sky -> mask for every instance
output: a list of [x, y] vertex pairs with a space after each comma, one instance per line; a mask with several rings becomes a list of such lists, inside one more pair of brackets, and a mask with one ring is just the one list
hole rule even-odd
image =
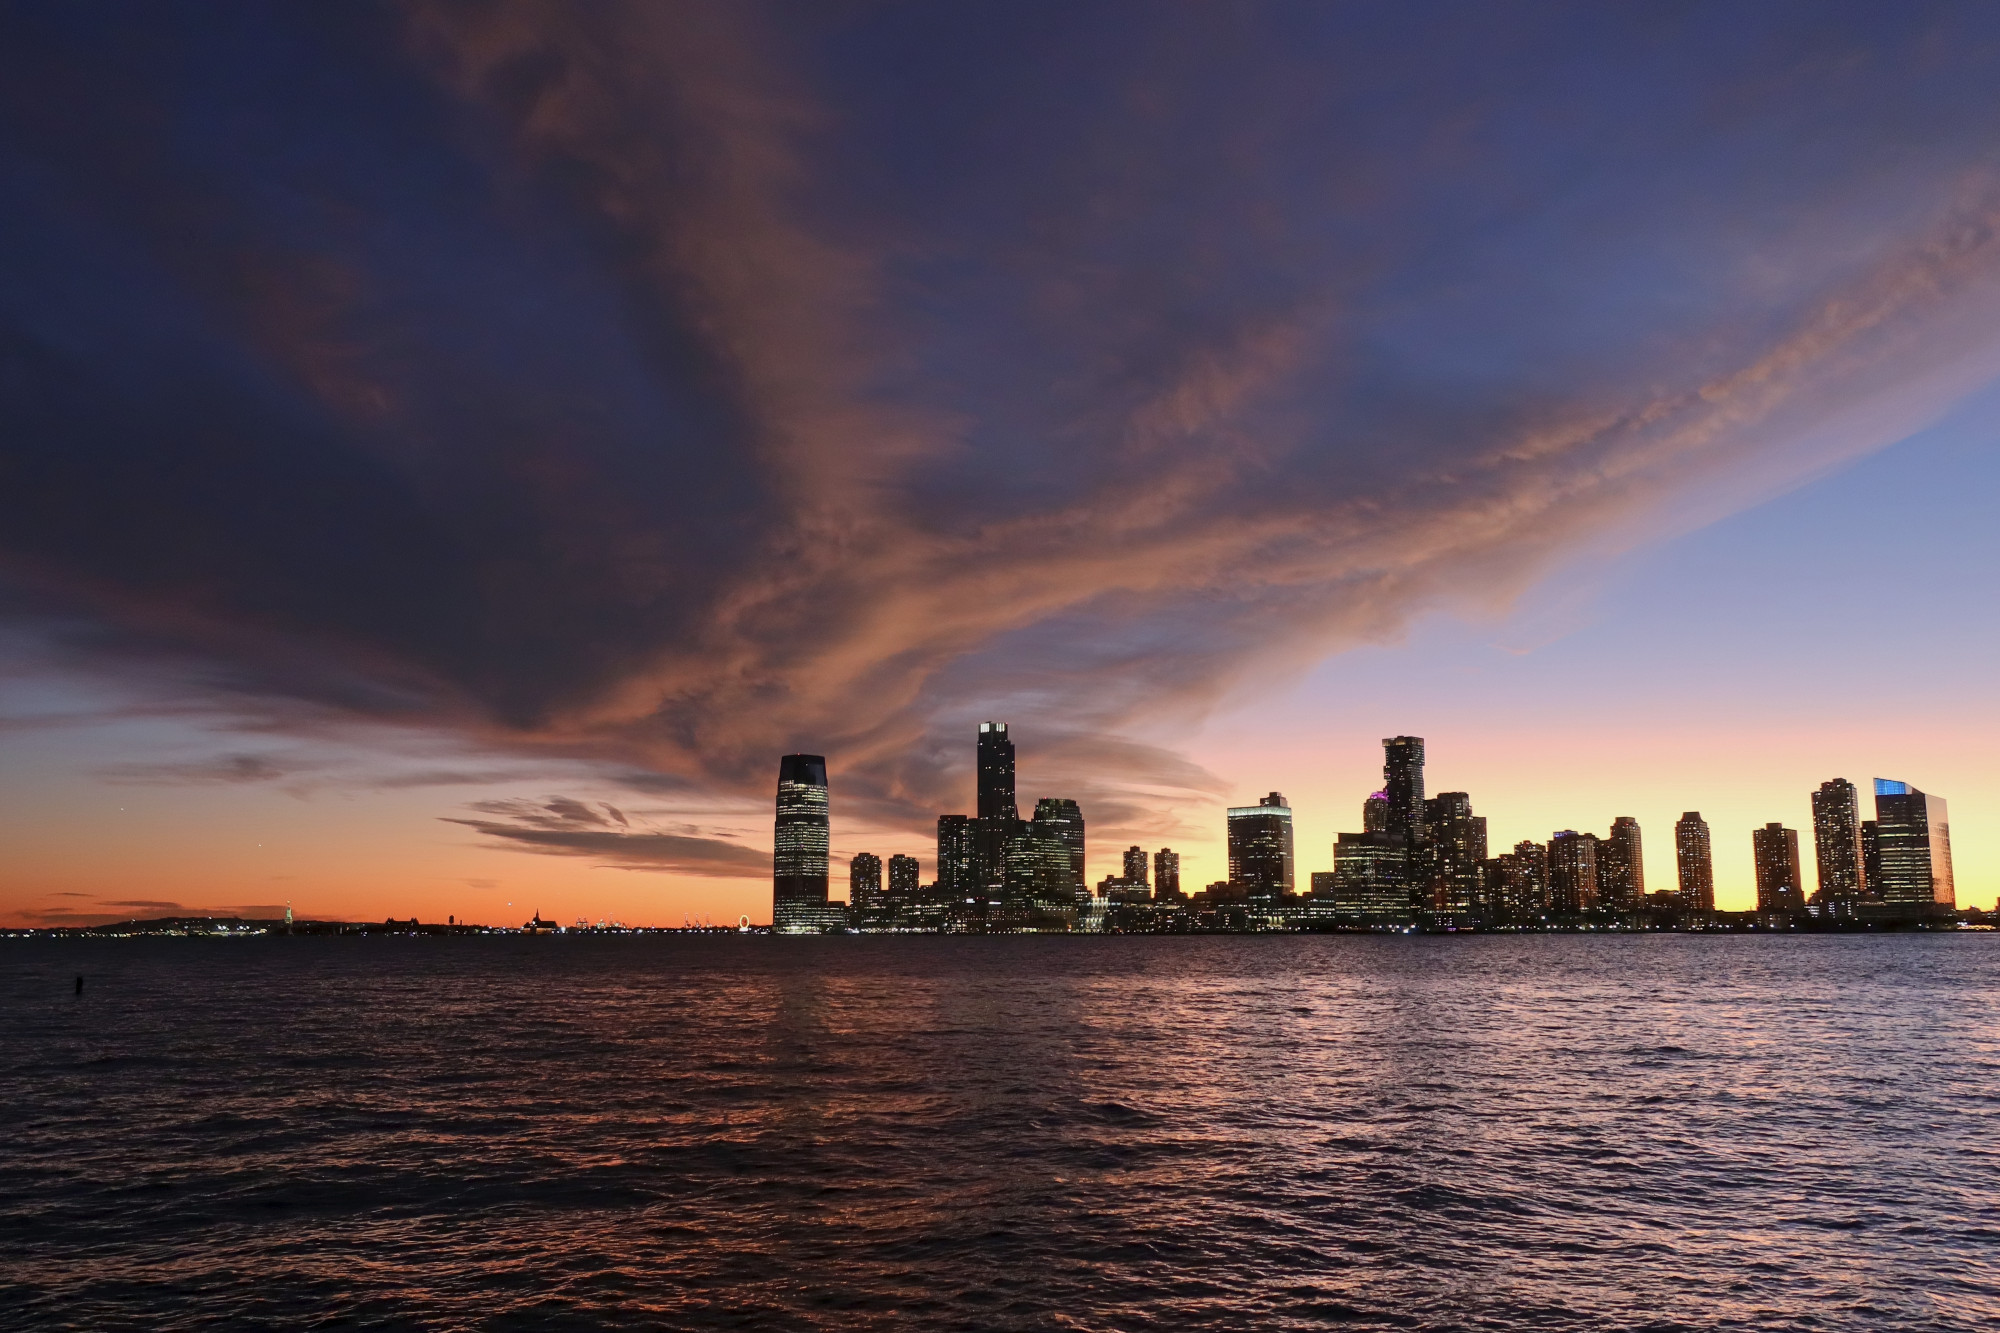
[[2000, 885], [1992, 513], [2000, 456], [2000, 10], [1978, 5], [645, 5], [13, 5], [0, 12], [0, 923], [51, 924], [213, 911], [354, 919], [769, 920], [770, 808], [780, 754], [828, 756], [836, 854], [910, 852], [932, 873], [936, 814], [970, 810], [976, 723], [1007, 720], [1020, 748], [1020, 795], [1080, 801], [1095, 880], [1129, 843], [1180, 848], [1190, 884], [1222, 877], [1222, 809], [1281, 789], [1296, 809], [1302, 879], [1378, 784], [1383, 736], [1426, 736], [1431, 790], [1467, 790], [1495, 846], [1637, 816], [1650, 888], [1672, 887], [1671, 822], [1697, 808], [1714, 829], [1719, 905], [1750, 905], [1750, 828], [1809, 825], [1808, 792], [1826, 778], [1899, 777], [1950, 802], [1960, 903], [1991, 904]]

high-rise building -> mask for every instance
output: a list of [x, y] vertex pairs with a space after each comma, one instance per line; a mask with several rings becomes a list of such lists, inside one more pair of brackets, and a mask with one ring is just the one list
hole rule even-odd
[[1495, 858], [1493, 893], [1498, 916], [1516, 922], [1531, 921], [1549, 909], [1548, 850], [1542, 845], [1525, 839], [1507, 853]]
[[887, 891], [891, 898], [900, 903], [910, 903], [915, 899], [919, 891], [920, 864], [917, 858], [902, 854], [895, 854], [890, 857], [887, 868]]
[[1838, 914], [1848, 910], [1866, 894], [1865, 863], [1857, 788], [1847, 779], [1838, 778], [1823, 782], [1811, 797], [1818, 888], [1811, 899]]
[[1081, 902], [1088, 899], [1089, 892], [1085, 866], [1086, 858], [1086, 839], [1085, 822], [1076, 800], [1065, 798], [1043, 798], [1036, 803], [1033, 820], [1046, 834], [1056, 837], [1068, 850], [1072, 868], [1072, 896]]
[[1418, 887], [1429, 894], [1426, 905], [1433, 911], [1447, 911], [1457, 915], [1470, 912], [1483, 894], [1483, 864], [1487, 858], [1487, 833], [1485, 817], [1474, 816], [1468, 794], [1450, 791], [1424, 801], [1424, 822], [1428, 839], [1421, 862], [1425, 880]]
[[1759, 912], [1797, 912], [1804, 908], [1804, 898], [1797, 832], [1774, 822], [1752, 832], [1757, 891], [1757, 904]]
[[1709, 912], [1714, 910], [1714, 884], [1710, 830], [1699, 812], [1690, 811], [1683, 814], [1675, 825], [1675, 838], [1679, 893], [1684, 907], [1691, 911]]
[[1162, 848], [1155, 853], [1153, 859], [1155, 897], [1161, 900], [1176, 901], [1183, 899], [1180, 883], [1180, 858], [1178, 853], [1168, 848]]
[[1413, 850], [1406, 834], [1381, 830], [1338, 834], [1334, 849], [1335, 868], [1329, 881], [1319, 874], [1313, 877], [1315, 899], [1330, 894], [1332, 910], [1337, 916], [1365, 923], [1385, 925], [1409, 922], [1413, 916], [1410, 868]]
[[1870, 900], [1881, 901], [1882, 869], [1880, 855], [1879, 822], [1875, 820], [1865, 820], [1861, 826], [1861, 837], [1863, 852], [1863, 872], [1864, 892]]
[[1029, 902], [1038, 910], [1071, 911], [1079, 904], [1070, 849], [1057, 826], [1039, 821], [1016, 821], [1016, 832], [1009, 839], [1004, 852], [1004, 888], [1009, 902]]
[[962, 902], [976, 896], [983, 887], [977, 867], [977, 821], [965, 815], [941, 815], [938, 820], [937, 843], [937, 891], [942, 900]]
[[1230, 883], [1254, 897], [1293, 893], [1294, 885], [1294, 850], [1292, 813], [1281, 794], [1273, 791], [1255, 806], [1229, 808], [1227, 815], [1227, 840]]
[[829, 837], [829, 795], [825, 759], [819, 755], [793, 754], [782, 757], [777, 789], [774, 840], [774, 927], [786, 933], [818, 932], [828, 924]]
[[1594, 834], [1565, 830], [1554, 833], [1548, 846], [1551, 909], [1558, 913], [1575, 913], [1593, 910], [1598, 904], [1597, 852], [1599, 841]]
[[1385, 792], [1372, 793], [1364, 802], [1363, 811], [1363, 831], [1368, 832], [1388, 831], [1390, 818], [1388, 797]]
[[850, 910], [859, 913], [878, 912], [882, 906], [882, 862], [878, 856], [863, 851], [850, 859], [850, 883], [849, 904]]
[[1955, 885], [1950, 848], [1947, 805], [1943, 798], [1923, 792], [1901, 781], [1878, 779], [1874, 781], [1878, 851], [1880, 865], [1879, 896], [1885, 902], [1955, 907]]
[[1015, 752], [1006, 723], [988, 721], [978, 724], [976, 775], [977, 825], [975, 831], [977, 888], [986, 896], [1005, 890], [1007, 844], [1022, 830], [1015, 795]]
[[1623, 911], [1637, 908], [1643, 900], [1645, 891], [1640, 827], [1633, 816], [1620, 816], [1614, 820], [1609, 835], [1597, 848], [1600, 905]]
[[1146, 886], [1149, 882], [1149, 872], [1148, 855], [1141, 847], [1135, 845], [1128, 847], [1123, 856], [1123, 877], [1129, 882]]
[[1423, 738], [1407, 736], [1385, 738], [1384, 794], [1388, 804], [1388, 831], [1401, 833], [1415, 841], [1425, 837], [1424, 823], [1425, 781], [1424, 777], [1425, 745]]

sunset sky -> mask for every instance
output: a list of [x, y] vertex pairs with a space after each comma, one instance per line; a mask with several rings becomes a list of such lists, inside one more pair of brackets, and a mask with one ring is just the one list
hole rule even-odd
[[1949, 800], [1960, 904], [1992, 905], [2000, 882], [2000, 533], [2000, 7], [1981, 5], [1144, 4], [12, 5], [0, 24], [0, 924], [54, 924], [205, 911], [358, 919], [770, 919], [771, 800], [781, 753], [828, 756], [838, 897], [852, 852], [915, 853], [932, 876], [936, 814], [971, 812], [974, 728], [1007, 720], [1019, 749], [1020, 795], [1081, 802], [1094, 882], [1130, 843], [1180, 848], [1190, 888], [1223, 876], [1223, 809], [1280, 789], [1297, 810], [1300, 887], [1380, 783], [1381, 737], [1426, 736], [1431, 791], [1468, 790], [1494, 847], [1638, 816], [1649, 888], [1673, 888], [1672, 821], [1698, 808], [1714, 830], [1719, 907], [1752, 905], [1751, 827], [1811, 828], [1807, 793], [1826, 778], [1897, 777]]

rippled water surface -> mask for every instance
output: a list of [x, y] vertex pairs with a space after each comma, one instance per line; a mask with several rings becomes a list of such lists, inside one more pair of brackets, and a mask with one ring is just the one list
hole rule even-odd
[[982, 939], [562, 938], [0, 942], [0, 1326], [49, 1327], [1276, 1329], [1312, 1327], [1978, 1329], [2000, 1323], [2000, 937]]

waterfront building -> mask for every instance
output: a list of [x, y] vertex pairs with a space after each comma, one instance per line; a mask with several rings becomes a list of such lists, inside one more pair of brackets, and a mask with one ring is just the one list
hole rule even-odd
[[1823, 782], [1811, 796], [1817, 887], [1811, 900], [1835, 915], [1850, 915], [1854, 905], [1868, 894], [1857, 788], [1849, 780], [1838, 778]]
[[1614, 819], [1609, 835], [1597, 848], [1600, 905], [1621, 911], [1634, 909], [1641, 905], [1645, 894], [1641, 834], [1637, 820], [1629, 815]]
[[1072, 912], [1079, 904], [1071, 851], [1058, 826], [1040, 821], [1017, 822], [1017, 830], [1009, 839], [1004, 852], [1004, 891], [1008, 903], [1028, 904], [1037, 912]]
[[895, 854], [890, 857], [887, 866], [887, 893], [894, 903], [899, 905], [914, 902], [919, 893], [920, 864], [917, 858], [902, 854]]
[[976, 761], [976, 786], [975, 871], [981, 896], [1003, 893], [1006, 880], [1006, 854], [1009, 843], [1021, 829], [1015, 791], [1015, 749], [1006, 723], [989, 721], [978, 724]]
[[1418, 887], [1427, 892], [1429, 909], [1462, 917], [1473, 911], [1484, 897], [1483, 864], [1487, 858], [1487, 830], [1485, 817], [1474, 815], [1468, 794], [1462, 792], [1447, 792], [1425, 800], [1423, 822], [1427, 835], [1422, 862], [1425, 882]]
[[1388, 804], [1386, 829], [1415, 841], [1425, 838], [1424, 821], [1425, 786], [1425, 741], [1420, 737], [1398, 736], [1383, 740], [1385, 755], [1383, 793]]
[[1330, 895], [1335, 914], [1360, 923], [1384, 925], [1406, 923], [1414, 917], [1410, 879], [1412, 851], [1408, 837], [1399, 832], [1381, 830], [1338, 834], [1334, 849], [1335, 868], [1329, 880], [1313, 879], [1315, 899]]
[[863, 851], [850, 859], [850, 882], [849, 907], [852, 912], [872, 914], [882, 909], [883, 867], [880, 857]]
[[1774, 822], [1752, 832], [1756, 879], [1758, 912], [1797, 912], [1803, 910], [1804, 902], [1797, 832]]
[[1149, 872], [1148, 855], [1141, 847], [1134, 845], [1126, 850], [1123, 856], [1123, 876], [1129, 881], [1144, 885], [1149, 884]]
[[1390, 818], [1388, 797], [1385, 792], [1378, 791], [1366, 798], [1363, 807], [1363, 832], [1383, 832], [1388, 830]]
[[1683, 814], [1675, 826], [1675, 837], [1679, 892], [1683, 904], [1689, 911], [1708, 912], [1714, 911], [1714, 884], [1710, 830], [1699, 812], [1691, 811]]
[[1597, 858], [1599, 839], [1593, 834], [1564, 830], [1554, 834], [1548, 846], [1551, 911], [1559, 913], [1576, 913], [1592, 911], [1597, 905], [1599, 897]]
[[774, 928], [782, 933], [816, 933], [831, 923], [828, 899], [829, 855], [829, 793], [825, 760], [819, 755], [793, 754], [782, 757], [776, 796], [774, 840]]
[[936, 890], [945, 901], [963, 902], [977, 896], [982, 885], [977, 870], [977, 820], [963, 815], [941, 815], [938, 820]]
[[1180, 901], [1184, 898], [1180, 885], [1180, 858], [1178, 853], [1168, 848], [1161, 848], [1153, 857], [1155, 897], [1167, 901]]
[[1917, 906], [1955, 908], [1955, 892], [1946, 802], [1940, 797], [1925, 793], [1903, 782], [1878, 778], [1874, 781], [1879, 869], [1879, 896], [1882, 901]]
[[1879, 825], [1876, 820], [1865, 820], [1861, 826], [1861, 837], [1863, 852], [1863, 879], [1867, 895], [1871, 900], [1880, 901], [1882, 877], [1881, 872]]
[[1537, 919], [1549, 909], [1549, 864], [1547, 847], [1525, 839], [1511, 850], [1494, 859], [1490, 898], [1501, 919], [1519, 922]]
[[1037, 802], [1032, 822], [1046, 834], [1059, 840], [1067, 849], [1071, 864], [1070, 896], [1080, 902], [1090, 897], [1085, 865], [1086, 855], [1086, 837], [1085, 822], [1076, 800], [1065, 798], [1044, 798]]
[[1230, 882], [1253, 896], [1279, 896], [1294, 892], [1294, 848], [1292, 814], [1281, 793], [1271, 792], [1255, 806], [1227, 809], [1227, 842]]

